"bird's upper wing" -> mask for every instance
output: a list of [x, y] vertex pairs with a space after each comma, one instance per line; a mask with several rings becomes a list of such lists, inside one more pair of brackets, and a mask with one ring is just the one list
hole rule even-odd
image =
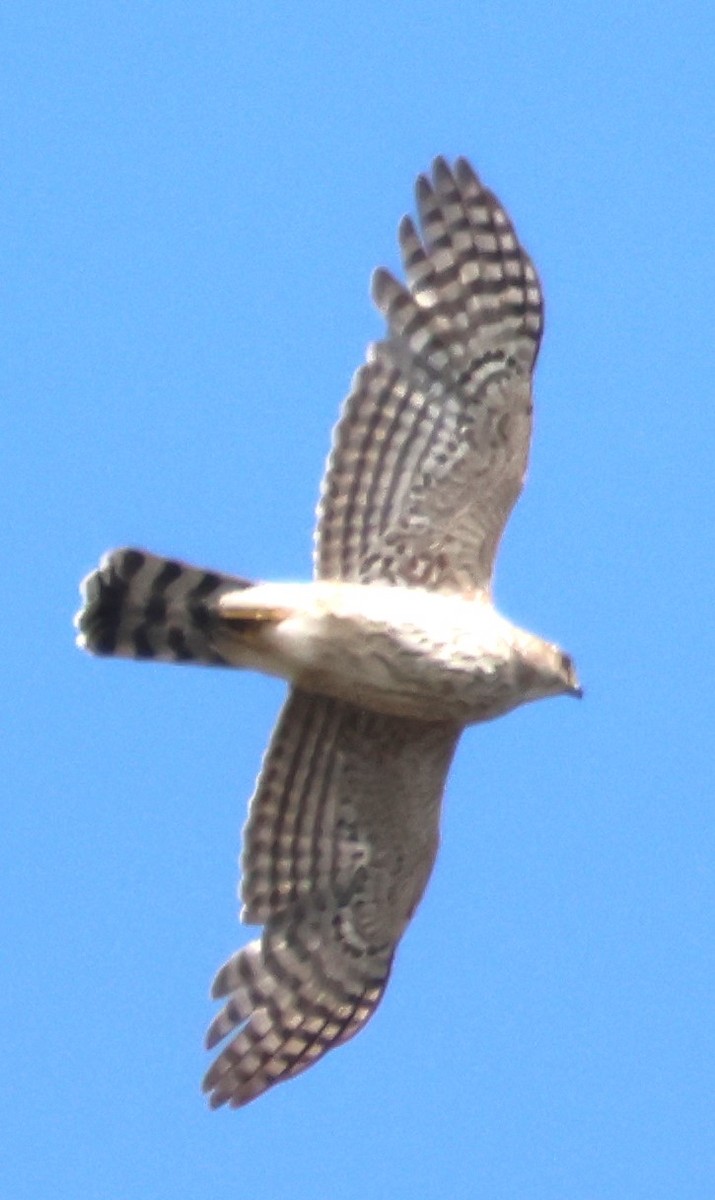
[[531, 377], [542, 329], [542, 300], [538, 277], [503, 208], [463, 158], [452, 169], [439, 157], [430, 178], [419, 176], [416, 191], [422, 234], [408, 216], [399, 224], [399, 239], [407, 282], [406, 288], [383, 268], [375, 272], [371, 293], [388, 322], [387, 339], [370, 347], [366, 364], [357, 371], [334, 436], [322, 489], [316, 534], [315, 574], [319, 578], [425, 586], [436, 590], [465, 592], [489, 587], [497, 545], [526, 473], [531, 426]]
[[266, 925], [262, 937], [238, 951], [217, 974], [213, 994], [227, 1001], [206, 1035], [209, 1048], [231, 1035], [203, 1083], [213, 1106], [246, 1104], [275, 1083], [298, 1074], [327, 1051], [355, 1034], [374, 1012], [386, 985], [395, 947], [424, 890], [437, 850], [439, 809], [443, 785], [459, 733], [457, 727], [373, 714], [348, 704], [294, 689], [286, 702], [265, 757], [244, 834], [242, 898], [244, 921]]

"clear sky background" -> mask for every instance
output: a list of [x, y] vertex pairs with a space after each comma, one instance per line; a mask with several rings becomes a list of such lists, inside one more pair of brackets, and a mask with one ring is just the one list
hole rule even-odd
[[[10, 1200], [244, 1200], [415, 1200], [710, 1200], [715, 1193], [715, 845], [713, 807], [715, 323], [715, 9], [708, 3], [563, 3], [397, 0], [359, 4], [23, 2], [4, 4], [0, 30], [5, 113], [1, 443], [3, 826], [0, 848], [3, 1060], [0, 1089], [0, 1192]], [[413, 177], [438, 153], [467, 155], [507, 205], [544, 279], [548, 325], [537, 377], [537, 425], [530, 480], [502, 547], [496, 596], [506, 614], [568, 647], [579, 664], [587, 699], [549, 701], [465, 734], [447, 789], [441, 855], [425, 900], [399, 951], [391, 985], [375, 1020], [350, 1044], [241, 1112], [209, 1113], [199, 1092], [211, 976], [249, 933], [236, 924], [236, 858], [246, 805], [283, 686], [253, 676], [88, 659], [72, 645], [78, 582], [107, 547], [136, 545], [255, 577], [307, 578], [314, 502], [332, 423], [366, 344], [382, 328], [366, 297], [370, 269], [397, 263], [395, 225], [412, 204]]]

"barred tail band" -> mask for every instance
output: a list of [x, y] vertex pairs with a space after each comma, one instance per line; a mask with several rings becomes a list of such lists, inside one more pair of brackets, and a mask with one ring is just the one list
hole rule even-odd
[[225, 593], [251, 587], [250, 581], [189, 566], [178, 561], [135, 549], [120, 549], [104, 555], [98, 568], [86, 577], [81, 586], [83, 605], [75, 619], [78, 646], [94, 654], [183, 663], [198, 663], [210, 665], [228, 665], [226, 658], [217, 649], [213, 635], [216, 623], [215, 609], [218, 598]]

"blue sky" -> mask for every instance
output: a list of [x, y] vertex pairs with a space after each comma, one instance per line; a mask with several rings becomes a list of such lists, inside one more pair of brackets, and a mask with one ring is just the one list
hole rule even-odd
[[[715, 1186], [713, 691], [714, 362], [715, 12], [707, 3], [361, 3], [25, 3], [4, 5], [1, 36], [6, 113], [2, 389], [4, 807], [1, 870], [4, 1060], [0, 1098], [0, 1185], [12, 1200], [360, 1197], [553, 1200], [711, 1200]], [[544, 279], [548, 326], [538, 372], [536, 437], [529, 481], [502, 548], [496, 596], [508, 615], [570, 648], [580, 667], [587, 699], [535, 705], [465, 735], [447, 788], [441, 857], [425, 900], [399, 951], [391, 985], [376, 1019], [348, 1046], [241, 1112], [209, 1113], [199, 1092], [212, 974], [248, 933], [236, 925], [236, 857], [246, 804], [283, 687], [249, 675], [89, 660], [72, 646], [78, 582], [106, 548], [130, 543], [255, 577], [306, 578], [315, 498], [332, 422], [367, 342], [381, 331], [366, 294], [373, 265], [397, 266], [395, 224], [412, 203], [412, 180], [437, 154], [466, 154], [507, 205]]]

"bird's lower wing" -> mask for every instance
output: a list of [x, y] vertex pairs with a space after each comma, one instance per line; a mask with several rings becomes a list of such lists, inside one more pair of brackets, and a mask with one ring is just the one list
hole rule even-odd
[[244, 835], [242, 896], [244, 921], [266, 925], [262, 937], [242, 949], [219, 971], [213, 993], [227, 1002], [208, 1030], [209, 1047], [232, 1035], [209, 1071], [204, 1084], [213, 1105], [242, 1106], [279, 1081], [300, 1073], [328, 1050], [353, 1036], [374, 1012], [387, 982], [395, 947], [423, 892], [436, 854], [441, 793], [459, 733], [454, 726], [383, 716], [295, 689], [286, 701], [264, 761]]

